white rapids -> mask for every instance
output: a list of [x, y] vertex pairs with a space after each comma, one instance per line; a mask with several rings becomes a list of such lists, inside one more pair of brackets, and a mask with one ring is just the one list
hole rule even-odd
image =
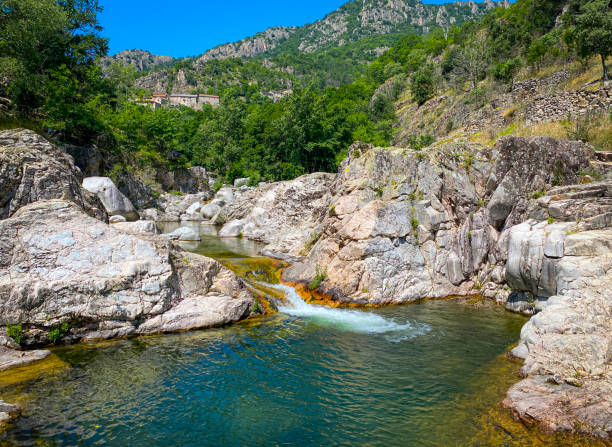
[[388, 340], [397, 342], [414, 338], [429, 332], [430, 328], [427, 324], [412, 322], [399, 323], [374, 313], [350, 309], [338, 309], [325, 306], [307, 304], [291, 286], [266, 284], [264, 285], [284, 292], [287, 302], [278, 306], [278, 310], [284, 314], [308, 320], [322, 326], [331, 326], [338, 329], [352, 332], [390, 334]]

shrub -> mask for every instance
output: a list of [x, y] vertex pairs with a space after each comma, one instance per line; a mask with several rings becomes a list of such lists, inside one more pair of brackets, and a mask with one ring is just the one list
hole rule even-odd
[[315, 269], [315, 275], [314, 279], [310, 282], [308, 286], [311, 291], [317, 289], [320, 285], [321, 283], [327, 279], [327, 269], [319, 265], [317, 265]]
[[551, 216], [550, 216], [547, 221], [549, 225], [550, 224], [551, 224], [555, 222], [555, 218]]
[[21, 324], [17, 324], [15, 325], [11, 324], [7, 324], [7, 335], [15, 341], [16, 343], [21, 344], [21, 343], [23, 339], [23, 329]]
[[212, 188], [215, 193], [219, 191], [223, 186], [223, 181], [220, 179], [219, 179], [215, 181], [212, 187]]
[[410, 84], [413, 100], [420, 106], [433, 96], [434, 92], [433, 77], [433, 72], [430, 67], [423, 67], [416, 72], [412, 77]]
[[68, 332], [69, 328], [69, 324], [64, 322], [61, 326], [51, 329], [48, 334], [49, 340], [51, 343], [55, 343], [61, 339]]

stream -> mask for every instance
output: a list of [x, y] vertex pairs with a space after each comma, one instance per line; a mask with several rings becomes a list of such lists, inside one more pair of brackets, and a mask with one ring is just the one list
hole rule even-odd
[[22, 416], [0, 436], [0, 445], [54, 446], [58, 445], [163, 446], [171, 445], [192, 446], [322, 446], [464, 446], [573, 445], [557, 439], [544, 439], [513, 420], [499, 404], [509, 386], [518, 381], [519, 365], [506, 359], [504, 353], [515, 342], [526, 319], [485, 302], [468, 303], [449, 300], [373, 309], [340, 309], [308, 304], [290, 287], [278, 283], [279, 261], [256, 256], [262, 246], [244, 239], [219, 239], [213, 226], [193, 224], [202, 235], [201, 243], [184, 244], [185, 249], [216, 258], [246, 280], [251, 286], [277, 300], [279, 313], [253, 318], [230, 327], [53, 348], [53, 355], [36, 365], [0, 373], [0, 395], [5, 401], [19, 403], [24, 409]]

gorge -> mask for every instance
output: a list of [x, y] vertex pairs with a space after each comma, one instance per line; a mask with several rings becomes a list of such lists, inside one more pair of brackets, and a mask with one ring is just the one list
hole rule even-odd
[[[0, 5], [0, 446], [113, 445], [168, 445], [533, 446], [610, 446], [612, 442], [612, 99], [608, 69], [612, 45], [612, 4], [606, 0], [462, 1], [440, 4], [418, 0], [351, 0], [311, 25], [274, 27], [241, 40], [183, 58], [189, 41], [178, 39], [171, 57], [133, 49], [110, 56], [104, 20], [128, 21], [131, 36], [157, 22], [156, 37], [190, 36], [195, 41], [212, 30], [213, 10], [198, 3], [177, 23], [155, 6], [177, 10], [184, 5], [150, 1], [154, 21], [101, 14], [104, 1], [6, 0]], [[284, 6], [260, 8], [267, 21], [274, 13], [287, 12]]]
[[[178, 336], [180, 341], [203, 337], [201, 350], [225, 346], [243, 358], [243, 342], [227, 345], [223, 338], [247, 328], [247, 338], [293, 329], [317, 331], [320, 345], [349, 333], [362, 334], [364, 345], [397, 344], [425, 350], [430, 342], [441, 349], [448, 334], [456, 334], [448, 346], [460, 344], [487, 355], [487, 359], [447, 352], [449, 373], [459, 366], [477, 369], [490, 362], [506, 373], [481, 377], [488, 408], [494, 408], [514, 379], [512, 361], [500, 357], [517, 337], [522, 320], [488, 304], [496, 301], [514, 312], [537, 313], [521, 330], [520, 342], [508, 355], [524, 360], [521, 382], [511, 387], [503, 404], [525, 423], [537, 422], [546, 433], [564, 432], [593, 435], [605, 441], [610, 435], [610, 273], [611, 251], [610, 214], [612, 185], [609, 181], [573, 185], [592, 154], [586, 144], [548, 139], [504, 138], [492, 149], [458, 141], [420, 151], [376, 148], [356, 142], [336, 175], [312, 174], [286, 182], [221, 189], [216, 195], [217, 211], [211, 219], [195, 218], [207, 205], [177, 196], [172, 207], [191, 212], [157, 224], [166, 234], [177, 228], [192, 228], [200, 241], [172, 243], [144, 221], [107, 224], [102, 204], [106, 191], [93, 196], [78, 187], [83, 177], [74, 165], [58, 175], [48, 155], [62, 151], [28, 130], [0, 132], [3, 155], [24, 147], [39, 147], [25, 162], [28, 168], [12, 176], [3, 173], [3, 189], [13, 191], [2, 226], [2, 320], [21, 323], [21, 346], [45, 346], [57, 329], [63, 344], [225, 325], [252, 316], [232, 330], [219, 329], [211, 335]], [[41, 438], [84, 440], [79, 423], [70, 429], [49, 418], [47, 429], [32, 423], [40, 417], [33, 409], [49, 406], [44, 393], [31, 404], [18, 397], [23, 385], [42, 392], [35, 382], [18, 380], [11, 388], [26, 410], [6, 439], [21, 439], [20, 430], [35, 430]], [[90, 386], [69, 375], [90, 367], [76, 360], [82, 351], [102, 352], [135, 341], [57, 349], [38, 366], [54, 371], [46, 380], [65, 380], [77, 387]], [[294, 284], [307, 301], [338, 305], [374, 305], [418, 302], [427, 298], [464, 297], [460, 302], [426, 302], [411, 306], [361, 310], [335, 309], [305, 302], [291, 287], [279, 283]], [[564, 172], [561, 186], [545, 188], [555, 175], [555, 168]], [[128, 435], [101, 429], [96, 436], [109, 440]], [[481, 339], [506, 340], [488, 348], [475, 348]], [[466, 320], [482, 326], [476, 332], [462, 333]], [[437, 363], [429, 348], [419, 361], [430, 360], [424, 371]], [[324, 374], [335, 376], [338, 365], [324, 363]], [[270, 344], [258, 345], [255, 351], [277, 352]], [[380, 442], [401, 436], [395, 427]], [[164, 339], [154, 338], [151, 346], [169, 346]], [[410, 415], [411, 398], [398, 411]], [[5, 352], [16, 346], [9, 338], [4, 338]], [[447, 386], [451, 377], [443, 375], [437, 386]], [[448, 392], [462, 394], [465, 382]], [[534, 191], [550, 189], [540, 197], [532, 198]], [[451, 328], [445, 318], [463, 322]], [[15, 383], [15, 376], [8, 370], [7, 383]], [[61, 438], [74, 429], [76, 438]], [[397, 369], [407, 357], [396, 357]], [[315, 396], [322, 389], [310, 383]], [[509, 430], [493, 429], [497, 437]], [[418, 439], [425, 435], [418, 431], [410, 434]], [[78, 394], [71, 397], [80, 409]], [[265, 429], [261, 439], [272, 439]], [[470, 417], [482, 417], [469, 408]], [[279, 259], [258, 258], [259, 253]], [[80, 207], [99, 217], [89, 217]], [[314, 443], [321, 439], [304, 435]]]

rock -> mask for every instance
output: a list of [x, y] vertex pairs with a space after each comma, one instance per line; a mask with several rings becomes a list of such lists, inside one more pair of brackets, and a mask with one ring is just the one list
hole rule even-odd
[[178, 191], [187, 194], [199, 194], [204, 197], [204, 201], [210, 200], [212, 196], [212, 192], [209, 185], [209, 177], [205, 169], [198, 166], [185, 169], [181, 168], [170, 171], [158, 170], [156, 179], [161, 185], [164, 191]]
[[250, 178], [239, 178], [234, 180], [234, 187], [237, 188], [239, 188], [243, 186], [248, 186], [248, 184], [250, 180]]
[[223, 206], [225, 206], [225, 202], [220, 199], [214, 199], [213, 201], [203, 206], [200, 211], [201, 215], [205, 218], [210, 220], [216, 215], [217, 215]]
[[165, 221], [171, 221], [186, 220], [202, 220], [199, 211], [191, 214], [186, 212], [192, 207], [195, 208], [200, 208], [205, 201], [207, 201], [210, 196], [210, 192], [200, 192], [202, 193], [190, 194], [184, 194], [178, 195], [167, 193], [161, 194], [157, 201], [161, 212], [159, 212], [156, 220]]
[[186, 213], [186, 214], [191, 215], [198, 213], [202, 207], [202, 204], [199, 202], [195, 202], [187, 208]]
[[137, 209], [148, 208], [156, 206], [157, 202], [156, 197], [157, 193], [141, 179], [144, 177], [141, 173], [133, 173], [126, 170], [121, 170], [115, 174], [116, 185], [122, 194], [124, 194]]
[[168, 239], [183, 241], [200, 241], [201, 239], [199, 235], [192, 229], [188, 227], [180, 227], [172, 232], [162, 235], [164, 236], [170, 238]]
[[232, 188], [224, 186], [216, 193], [214, 198], [222, 201], [226, 204], [231, 204], [234, 200], [234, 193]]
[[244, 226], [242, 220], [232, 220], [232, 221], [224, 225], [222, 229], [218, 232], [220, 237], [237, 237], [241, 235]]
[[21, 412], [21, 408], [17, 405], [9, 404], [1, 400], [0, 401], [0, 423], [5, 423], [9, 422], [19, 416]]
[[116, 216], [112, 216], [109, 218], [109, 222], [110, 224], [114, 224], [122, 222], [126, 222], [127, 220], [124, 216], [118, 215], [114, 215]]
[[50, 355], [50, 351], [42, 350], [22, 351], [5, 347], [0, 347], [0, 371], [38, 361], [43, 359]]
[[593, 148], [581, 142], [561, 140], [545, 137], [526, 138], [511, 136], [504, 136], [496, 142], [495, 148], [501, 155], [496, 165], [495, 176], [500, 182], [491, 197], [487, 206], [490, 214], [491, 224], [498, 228], [503, 225], [520, 197], [526, 197], [535, 191], [540, 191], [553, 184], [564, 185], [577, 183], [580, 171], [588, 168], [590, 159], [593, 155]]
[[226, 296], [212, 296], [205, 299], [199, 298], [185, 299], [172, 309], [165, 313], [149, 320], [138, 329], [144, 333], [183, 331], [196, 328], [222, 326], [242, 319], [249, 315], [251, 306], [251, 302], [245, 299], [241, 300], [234, 299]]
[[159, 231], [155, 222], [153, 221], [139, 220], [141, 221], [129, 222], [125, 222], [114, 224], [114, 228], [125, 233], [130, 234], [158, 234]]
[[159, 220], [159, 214], [160, 214], [158, 210], [154, 208], [150, 208], [143, 210], [139, 211], [139, 213], [141, 217], [141, 219], [146, 220], [156, 221]]
[[[541, 310], [522, 327], [520, 343], [511, 351], [514, 356], [525, 359], [520, 373], [526, 378], [508, 392], [504, 405], [512, 410], [519, 419], [529, 423], [539, 423], [549, 430], [577, 431], [609, 439], [612, 435], [612, 367], [609, 359], [612, 342], [612, 265], [612, 252], [605, 248], [612, 235], [612, 228], [567, 235], [562, 258], [544, 259], [555, 263], [556, 275], [548, 281], [557, 294], [534, 310]], [[531, 230], [524, 235], [528, 239], [533, 239], [533, 234], [542, 239], [540, 225], [532, 225]]]
[[305, 243], [317, 233], [319, 224], [329, 209], [329, 190], [333, 176], [329, 174], [317, 173], [302, 176], [290, 181], [273, 183], [256, 188], [250, 188], [225, 205], [216, 216], [222, 214], [225, 223], [219, 234], [225, 236], [238, 236], [241, 232], [243, 237], [266, 243], [268, 253], [277, 253], [276, 257], [299, 257]]
[[22, 207], [39, 200], [58, 199], [70, 200], [82, 207], [88, 214], [102, 220], [106, 220], [107, 216], [101, 203], [96, 196], [81, 188], [82, 176], [80, 171], [74, 164], [72, 157], [56, 146], [30, 130], [17, 129], [0, 132], [0, 220], [14, 215]]
[[111, 216], [119, 215], [124, 217], [128, 220], [137, 220], [139, 216], [131, 202], [119, 190], [110, 178], [106, 177], [88, 177], [83, 180], [83, 188], [92, 193], [97, 195], [101, 201], [107, 213]]
[[[23, 324], [25, 337], [23, 342], [26, 347], [48, 343], [48, 330], [68, 322], [69, 329], [62, 342], [74, 342], [82, 339], [108, 338], [133, 334], [175, 330], [180, 319], [182, 329], [224, 324], [249, 314], [238, 310], [249, 308], [253, 301], [251, 294], [234, 274], [214, 260], [186, 252], [166, 239], [153, 234], [127, 234], [115, 228], [124, 224], [109, 225], [89, 217], [70, 201], [38, 201], [20, 209], [13, 217], [0, 222], [0, 324]], [[150, 323], [146, 322], [167, 313], [171, 316]], [[190, 301], [178, 308], [184, 300]]]

